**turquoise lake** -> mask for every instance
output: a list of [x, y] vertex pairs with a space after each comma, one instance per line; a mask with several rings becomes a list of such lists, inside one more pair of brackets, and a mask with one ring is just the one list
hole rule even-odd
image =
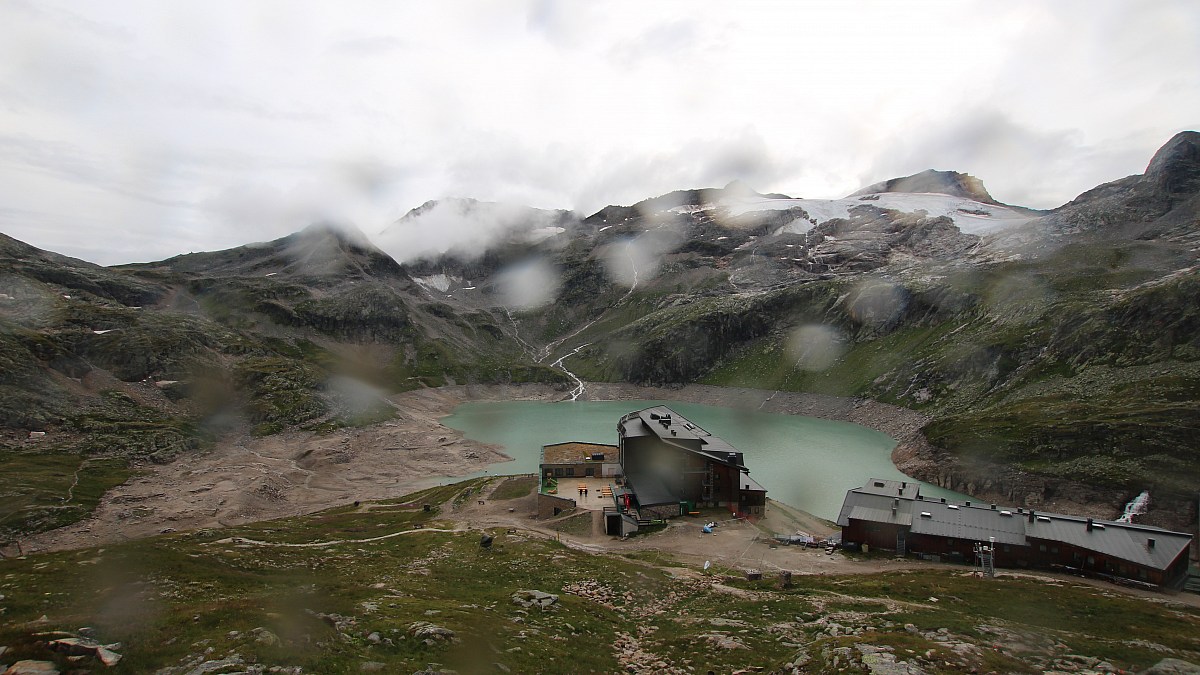
[[[656, 405], [667, 405], [697, 425], [727, 441], [744, 453], [745, 462], [752, 476], [767, 489], [769, 497], [829, 520], [835, 520], [847, 490], [864, 484], [870, 477], [911, 481], [894, 467], [889, 456], [897, 442], [883, 433], [855, 424], [798, 416], [667, 401], [602, 401], [572, 402], [502, 401], [464, 403], [441, 422], [473, 440], [500, 445], [514, 460], [490, 465], [487, 474], [537, 473], [541, 447], [552, 443], [575, 441], [617, 444], [616, 420], [625, 413]], [[923, 483], [922, 495], [963, 499], [962, 495]]]

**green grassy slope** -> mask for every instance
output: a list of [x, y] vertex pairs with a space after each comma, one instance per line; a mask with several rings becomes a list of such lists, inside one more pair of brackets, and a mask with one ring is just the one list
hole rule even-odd
[[[780, 668], [798, 662], [804, 672], [827, 672], [836, 665], [865, 671], [865, 661], [877, 658], [856, 647], [867, 644], [932, 673], [978, 671], [1038, 672], [1077, 653], [1129, 670], [1142, 669], [1166, 656], [1200, 659], [1200, 611], [1144, 600], [1087, 585], [1020, 576], [977, 581], [965, 569], [935, 569], [870, 575], [794, 577], [791, 589], [776, 589], [773, 580], [742, 582], [733, 570], [686, 570], [660, 555], [594, 555], [516, 530], [492, 530], [492, 548], [480, 548], [481, 531], [439, 531], [453, 502], [467, 499], [483, 480], [427, 490], [400, 500], [223, 530], [183, 533], [105, 547], [0, 561], [0, 643], [9, 646], [4, 663], [27, 657], [67, 663], [44, 647], [44, 632], [91, 626], [101, 642], [121, 642], [122, 663], [106, 672], [130, 673], [180, 667], [179, 672], [236, 655], [243, 665], [302, 667], [304, 672], [356, 673], [367, 663], [379, 663], [384, 672], [414, 672], [434, 662], [461, 672], [617, 672], [632, 664], [657, 672]], [[560, 601], [550, 610], [525, 609], [513, 603], [512, 594], [527, 588], [557, 594]], [[429, 622], [454, 632], [453, 641], [415, 637], [416, 622]]]

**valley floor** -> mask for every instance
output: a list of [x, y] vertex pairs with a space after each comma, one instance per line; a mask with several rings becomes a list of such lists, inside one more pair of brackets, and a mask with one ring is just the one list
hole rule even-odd
[[[229, 526], [308, 513], [351, 502], [393, 498], [442, 482], [447, 478], [482, 472], [490, 464], [508, 459], [499, 448], [464, 438], [459, 431], [442, 426], [439, 420], [463, 402], [473, 400], [562, 400], [568, 392], [545, 385], [461, 385], [404, 392], [390, 397], [397, 410], [395, 418], [381, 424], [326, 433], [287, 432], [266, 437], [243, 435], [222, 438], [210, 452], [182, 456], [169, 464], [140, 464], [134, 478], [108, 492], [90, 517], [78, 523], [22, 540], [24, 551], [66, 550], [149, 536], [168, 531]], [[583, 400], [663, 399], [817, 417], [858, 423], [902, 441], [915, 435], [926, 418], [911, 410], [866, 400], [759, 390], [692, 385], [679, 388], [650, 388], [627, 384], [587, 383]]]

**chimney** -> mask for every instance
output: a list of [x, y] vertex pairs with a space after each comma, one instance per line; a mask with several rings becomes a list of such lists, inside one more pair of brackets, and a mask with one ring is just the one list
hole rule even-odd
[[1031, 523], [1035, 522], [1035, 511], [1031, 509], [1028, 512], [1028, 522]]
[[902, 488], [907, 488], [907, 482], [905, 481], [903, 482], [902, 483]]
[[991, 510], [995, 510], [997, 509], [997, 505], [995, 503], [991, 503], [990, 506]]
[[970, 501], [966, 501], [965, 500], [964, 505], [968, 507], [971, 506], [971, 502]]
[[897, 512], [899, 503], [899, 498], [894, 498], [892, 508], [893, 515]]
[[898, 488], [898, 495], [903, 495], [903, 488]]
[[1086, 529], [1089, 533], [1093, 531], [1093, 526], [1094, 522], [1092, 518], [1087, 518], [1086, 523]]
[[940, 502], [944, 504], [945, 502], [946, 504], [946, 497], [945, 499], [944, 497], [940, 499]]
[[1155, 546], [1155, 539], [1153, 538], [1148, 538], [1147, 541], [1147, 548], [1152, 550]]

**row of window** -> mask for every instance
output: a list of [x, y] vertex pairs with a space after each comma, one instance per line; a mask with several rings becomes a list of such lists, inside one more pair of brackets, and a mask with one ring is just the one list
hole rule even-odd
[[[560, 467], [553, 468], [553, 474], [555, 478], [568, 477], [575, 477], [576, 475], [574, 467], [568, 467], [564, 468]], [[588, 477], [595, 477], [595, 469], [592, 467], [587, 467], [583, 476]]]

